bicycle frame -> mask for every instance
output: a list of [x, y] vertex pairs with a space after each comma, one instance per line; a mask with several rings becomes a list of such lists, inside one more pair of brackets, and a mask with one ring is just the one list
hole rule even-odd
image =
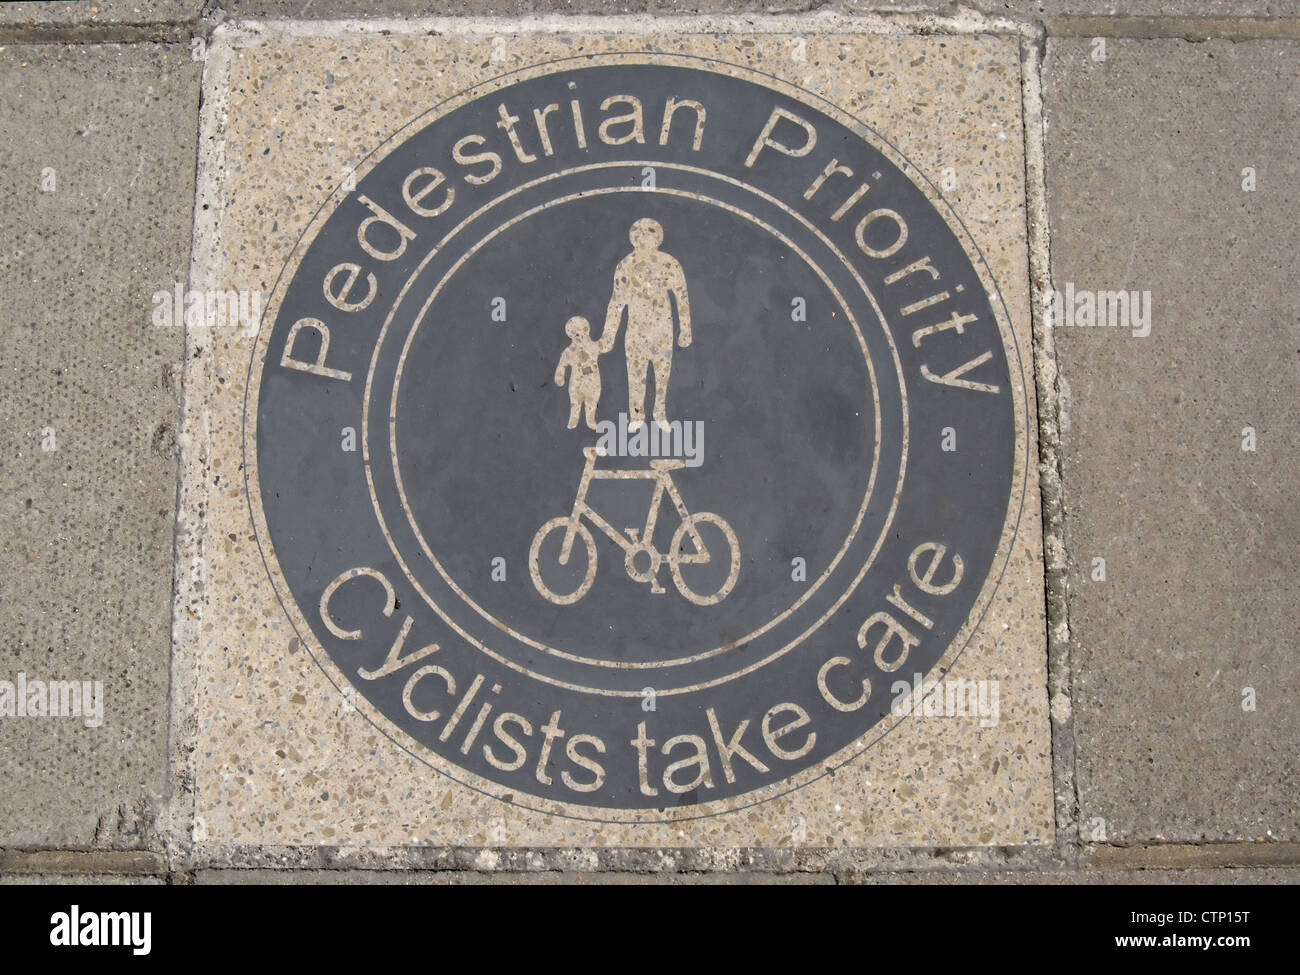
[[[674, 584], [685, 598], [700, 606], [712, 605], [725, 598], [734, 585], [739, 567], [739, 545], [734, 531], [725, 520], [713, 512], [689, 512], [670, 473], [685, 466], [685, 462], [676, 458], [657, 458], [650, 460], [648, 469], [596, 470], [596, 460], [602, 455], [592, 446], [583, 450], [586, 461], [570, 514], [548, 519], [536, 532], [529, 553], [530, 574], [539, 593], [555, 605], [568, 605], [582, 598], [593, 584], [598, 558], [594, 533], [582, 522], [585, 518], [624, 552], [624, 568], [632, 581], [649, 584], [652, 593], [664, 593], [657, 576], [666, 561]], [[588, 504], [587, 498], [592, 480], [651, 480], [655, 485], [642, 529], [628, 527], [621, 532]], [[566, 582], [559, 593], [551, 589], [542, 577], [540, 557], [543, 544], [557, 532], [562, 534], [558, 563], [568, 566], [576, 538], [586, 550], [585, 578], [575, 587]], [[706, 547], [699, 525], [709, 525], [722, 536], [726, 579], [716, 588], [706, 591], [682, 576], [683, 565], [712, 563], [714, 556]], [[655, 547], [653, 539], [666, 495], [680, 519], [664, 552]], [[648, 567], [642, 568], [642, 554], [648, 559]]]
[[[627, 553], [644, 546], [655, 558], [655, 569], [662, 554], [653, 548], [652, 540], [663, 498], [667, 494], [682, 520], [686, 521], [690, 515], [671, 477], [670, 470], [685, 466], [682, 461], [652, 462], [652, 470], [596, 470], [595, 465], [598, 454], [594, 447], [588, 447], [583, 449], [586, 461], [560, 554], [561, 563], [566, 564], [570, 555], [576, 526], [584, 516]], [[650, 504], [645, 524], [638, 538], [628, 538], [586, 503], [586, 495], [592, 480], [653, 480], [656, 486]], [[689, 532], [699, 554], [707, 558], [702, 542], [693, 526]]]

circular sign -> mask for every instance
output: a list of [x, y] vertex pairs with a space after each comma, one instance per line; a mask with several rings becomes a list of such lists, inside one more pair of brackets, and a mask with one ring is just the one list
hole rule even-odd
[[860, 752], [906, 713], [925, 674], [949, 667], [986, 609], [1010, 548], [1023, 489], [1025, 437], [1020, 363], [1002, 304], [974, 245], [932, 187], [876, 133], [808, 93], [733, 65], [654, 53], [552, 61], [456, 96], [393, 137], [359, 181], [343, 186], [306, 232], [278, 285], [252, 364], [246, 415], [246, 468], [253, 516], [271, 577], [299, 633], [323, 667], [381, 729], [441, 772], [504, 800], [563, 814], [631, 822], [716, 813], [773, 796], [828, 772]]

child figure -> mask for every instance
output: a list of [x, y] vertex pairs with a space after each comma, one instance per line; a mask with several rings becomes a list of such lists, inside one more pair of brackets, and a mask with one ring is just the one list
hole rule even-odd
[[555, 380], [557, 386], [565, 386], [567, 370], [569, 374], [570, 413], [567, 427], [571, 430], [577, 426], [580, 412], [585, 408], [586, 425], [592, 430], [596, 429], [596, 410], [601, 390], [601, 383], [598, 360], [600, 350], [597, 342], [591, 338], [589, 320], [576, 315], [566, 322], [565, 331], [571, 341], [562, 354], [556, 369]]

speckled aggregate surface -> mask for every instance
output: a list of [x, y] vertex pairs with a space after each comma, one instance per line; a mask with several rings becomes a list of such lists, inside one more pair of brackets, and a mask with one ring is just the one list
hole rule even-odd
[[[1296, 655], [1300, 633], [1294, 563], [1284, 542], [1296, 536], [1295, 494], [1300, 448], [1293, 419], [1300, 329], [1294, 298], [1297, 195], [1296, 120], [1300, 110], [1300, 44], [1292, 40], [1114, 43], [1105, 63], [1090, 61], [1085, 40], [1052, 40], [1045, 65], [1055, 287], [1145, 289], [1150, 297], [1150, 334], [1143, 339], [1108, 329], [1059, 328], [1068, 543], [1073, 556], [1071, 623], [1076, 639], [1074, 698], [1080, 746], [1080, 829], [1116, 842], [1296, 839], [1300, 832]], [[1097, 118], [1109, 119], [1101, 142], [1088, 133]], [[1174, 94], [1192, 88], [1201, 92], [1193, 108]]]
[[[909, 718], [849, 764], [789, 794], [721, 815], [659, 824], [608, 824], [533, 812], [454, 784], [397, 746], [331, 684], [297, 637], [275, 595], [255, 539], [241, 468], [245, 384], [255, 340], [233, 328], [195, 338], [186, 379], [185, 543], [202, 568], [183, 573], [177, 652], [194, 689], [191, 720], [180, 724], [192, 736], [193, 818], [187, 825], [200, 851], [252, 844], [523, 846], [898, 846], [1051, 844], [1053, 838], [1041, 538], [1035, 464], [1028, 464], [1020, 521], [1001, 584], [952, 677], [1000, 682], [1000, 722], [989, 728], [970, 718]], [[504, 60], [493, 61], [492, 36], [453, 33], [437, 38], [257, 38], [231, 46], [208, 68], [221, 126], [208, 205], [213, 232], [198, 249], [194, 280], [231, 290], [272, 291], [287, 256], [323, 201], [358, 163], [397, 129], [442, 99], [507, 71], [579, 52], [647, 50], [701, 55], [762, 70], [820, 95], [870, 125], [936, 183], [951, 169], [957, 185], [945, 194], [988, 261], [1022, 353], [1019, 394], [1028, 404], [1017, 429], [1029, 457], [1036, 457], [1034, 399], [1027, 352], [1030, 347], [1019, 50], [1014, 37], [805, 36], [806, 61], [790, 58], [796, 38], [779, 35], [646, 37], [531, 33], [503, 38]]]
[[137, 846], [148, 841], [153, 814], [165, 789], [170, 595], [182, 330], [153, 326], [150, 295], [184, 277], [189, 261], [195, 145], [193, 126], [161, 127], [158, 120], [191, 119], [197, 109], [200, 68], [180, 46], [81, 45], [70, 48], [12, 44], [0, 50], [0, 257], [4, 315], [0, 331], [0, 504], [4, 511], [0, 533], [0, 631], [4, 637], [2, 680], [100, 682], [100, 717], [14, 718], [12, 700], [0, 726], [0, 774], [6, 793], [0, 808], [0, 845]]

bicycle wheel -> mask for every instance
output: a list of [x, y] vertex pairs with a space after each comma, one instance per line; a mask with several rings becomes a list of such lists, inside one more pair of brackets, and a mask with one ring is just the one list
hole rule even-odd
[[[730, 593], [738, 576], [740, 552], [737, 538], [731, 527], [721, 516], [708, 512], [697, 512], [684, 519], [674, 534], [668, 556], [672, 576], [675, 584], [683, 596], [697, 605], [710, 605], [718, 603]], [[688, 585], [683, 573], [683, 567], [688, 568], [695, 586]]]
[[[557, 605], [569, 605], [581, 599], [591, 587], [596, 570], [597, 554], [595, 542], [588, 528], [579, 521], [575, 526], [569, 517], [557, 517], [543, 524], [535, 535], [530, 547], [529, 558], [530, 574], [535, 587], [544, 598]], [[572, 568], [576, 563], [581, 570], [583, 563], [574, 559], [576, 555], [580, 559], [585, 555], [585, 565], [580, 582], [571, 591], [568, 584], [557, 582], [555, 588], [548, 586], [541, 575], [544, 565], [554, 581], [559, 577], [576, 575]], [[578, 556], [579, 546], [571, 547], [568, 563], [562, 562], [559, 558], [563, 543], [563, 533], [572, 526], [577, 538], [582, 541], [583, 556]]]

